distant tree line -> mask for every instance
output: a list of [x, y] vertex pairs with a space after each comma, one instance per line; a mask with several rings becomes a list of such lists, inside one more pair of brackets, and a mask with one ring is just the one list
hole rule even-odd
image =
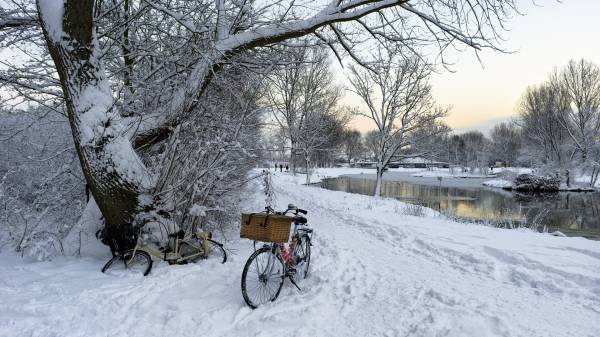
[[[600, 172], [600, 66], [583, 59], [577, 61], [573, 60], [563, 67], [555, 69], [544, 82], [527, 88], [522, 97], [519, 108], [519, 116], [512, 121], [500, 123], [494, 126], [487, 136], [478, 130], [457, 134], [439, 122], [428, 123], [431, 128], [442, 128], [435, 132], [428, 131], [425, 127], [418, 132], [425, 136], [395, 155], [395, 157], [423, 155], [427, 158], [446, 162], [452, 167], [458, 167], [471, 171], [497, 165], [534, 167], [544, 174], [566, 177], [574, 171], [590, 177], [590, 184], [594, 185]], [[355, 130], [348, 130], [341, 137], [342, 151], [346, 159], [357, 158], [373, 160], [376, 156], [377, 131], [372, 131], [362, 136]]]
[[529, 160], [532, 164], [557, 174], [561, 172], [568, 174], [569, 170], [575, 169], [591, 177], [590, 184], [594, 185], [598, 176], [600, 156], [600, 68], [596, 64], [582, 59], [577, 61], [572, 60], [564, 67], [555, 69], [543, 83], [527, 88], [521, 101], [519, 125], [523, 137], [522, 158]]

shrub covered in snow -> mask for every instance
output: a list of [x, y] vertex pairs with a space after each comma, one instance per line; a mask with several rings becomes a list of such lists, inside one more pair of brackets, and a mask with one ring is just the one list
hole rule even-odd
[[62, 253], [64, 239], [73, 229], [85, 205], [85, 187], [66, 118], [53, 112], [33, 109], [28, 111], [0, 112], [0, 179], [0, 249], [5, 250], [11, 249], [26, 255], [31, 255], [41, 259], [56, 253]]
[[547, 177], [539, 176], [532, 174], [519, 174], [515, 179], [515, 189], [518, 191], [558, 191], [560, 186], [560, 179], [556, 177]]

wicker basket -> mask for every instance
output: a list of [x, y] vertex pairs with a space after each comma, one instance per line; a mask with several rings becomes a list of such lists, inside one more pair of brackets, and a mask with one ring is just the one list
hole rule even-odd
[[241, 223], [240, 237], [265, 242], [288, 242], [291, 225], [293, 218], [285, 216], [262, 213], [251, 213], [249, 214], [242, 214]]

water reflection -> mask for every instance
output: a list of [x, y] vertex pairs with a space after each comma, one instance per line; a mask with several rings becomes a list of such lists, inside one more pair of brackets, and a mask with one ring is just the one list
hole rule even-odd
[[[465, 220], [490, 222], [500, 225], [538, 224], [546, 227], [550, 230], [559, 229], [567, 234], [591, 237], [600, 237], [600, 193], [577, 193], [523, 194], [482, 187], [446, 187], [424, 185], [397, 181], [384, 181], [382, 187], [382, 196], [397, 198], [403, 201], [422, 205]], [[368, 195], [372, 195], [375, 185], [375, 181], [371, 179], [361, 179], [342, 177], [333, 179], [327, 179], [322, 182], [322, 187], [329, 189]]]

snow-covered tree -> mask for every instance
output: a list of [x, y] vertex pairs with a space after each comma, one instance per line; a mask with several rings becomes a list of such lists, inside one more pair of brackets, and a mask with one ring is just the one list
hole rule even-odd
[[520, 118], [517, 122], [522, 130], [524, 156], [531, 159], [535, 163], [539, 165], [555, 165], [562, 167], [568, 159], [567, 135], [562, 125], [560, 114], [565, 108], [560, 96], [555, 87], [551, 86], [546, 82], [538, 86], [532, 86], [527, 89], [523, 95], [519, 110]]
[[350, 81], [353, 87], [353, 91], [362, 99], [367, 107], [368, 111], [364, 112], [357, 111], [356, 113], [369, 119], [375, 124], [377, 132], [375, 157], [376, 161], [377, 178], [374, 196], [380, 196], [382, 179], [383, 174], [392, 159], [398, 157], [402, 150], [416, 143], [412, 135], [419, 134], [419, 130], [425, 127], [445, 115], [446, 111], [435, 106], [431, 93], [431, 87], [429, 83], [431, 68], [420, 59], [415, 57], [406, 57], [406, 51], [395, 46], [380, 47], [376, 53], [374, 62], [367, 69], [356, 67], [350, 67], [351, 73]]
[[361, 63], [360, 47], [365, 35], [377, 40], [401, 44], [416, 43], [438, 47], [441, 51], [454, 44], [462, 44], [477, 49], [488, 48], [497, 49], [498, 29], [515, 8], [515, 0], [472, 1], [370, 0], [326, 1], [309, 4], [295, 1], [258, 2], [250, 1], [175, 0], [105, 1], [81, 0], [8, 1], [0, 13], [0, 43], [23, 57], [3, 61], [5, 69], [0, 75], [1, 84], [10, 90], [11, 102], [36, 102], [67, 116], [84, 178], [108, 226], [130, 223], [138, 214], [168, 212], [174, 200], [165, 200], [158, 187], [161, 179], [152, 173], [164, 170], [150, 167], [141, 150], [172, 143], [186, 125], [202, 112], [202, 103], [209, 101], [211, 83], [217, 73], [233, 71], [235, 64], [257, 71], [274, 63], [270, 47], [302, 36], [313, 35], [341, 57], [343, 53]]
[[571, 60], [566, 66], [555, 70], [546, 81], [539, 85], [528, 88], [522, 98], [519, 123], [522, 129], [524, 143], [523, 154], [535, 163], [540, 166], [562, 176], [562, 170], [568, 177], [570, 169], [586, 170], [591, 177], [590, 184], [594, 186], [600, 167], [600, 68], [591, 62], [582, 59], [578, 61]]
[[549, 83], [560, 96], [564, 108], [559, 115], [561, 123], [581, 157], [582, 162], [586, 162], [589, 158], [589, 154], [600, 135], [600, 67], [589, 61], [582, 59], [577, 61], [572, 60], [563, 68], [554, 72], [551, 76]]
[[487, 170], [488, 166], [490, 163], [489, 144], [489, 140], [482, 132], [476, 131], [470, 131], [460, 135], [464, 140], [466, 157], [465, 166], [469, 167], [470, 171], [474, 173], [477, 168], [482, 173]]
[[308, 47], [293, 50], [289, 63], [273, 72], [269, 77], [270, 81], [268, 100], [268, 105], [278, 126], [284, 133], [290, 145], [290, 164], [292, 173], [295, 174], [298, 163], [298, 158], [303, 158], [306, 169], [307, 182], [310, 176], [310, 161], [316, 151], [323, 150], [336, 131], [336, 125], [343, 122], [342, 109], [338, 106], [341, 98], [341, 88], [335, 82], [326, 50], [320, 47]]
[[363, 151], [362, 135], [361, 135], [360, 131], [353, 129], [345, 129], [341, 135], [341, 149], [344, 154], [346, 158], [349, 164], [353, 159], [358, 159]]
[[73, 148], [68, 123], [60, 116], [54, 115], [45, 108], [24, 111], [0, 112], [0, 251], [8, 247], [22, 254], [43, 258], [49, 255], [62, 252], [66, 237], [76, 226], [86, 201], [83, 181], [76, 154]]
[[494, 126], [490, 133], [489, 153], [492, 160], [501, 160], [506, 166], [515, 166], [516, 164], [521, 145], [521, 132], [517, 126], [513, 123], [501, 123]]

